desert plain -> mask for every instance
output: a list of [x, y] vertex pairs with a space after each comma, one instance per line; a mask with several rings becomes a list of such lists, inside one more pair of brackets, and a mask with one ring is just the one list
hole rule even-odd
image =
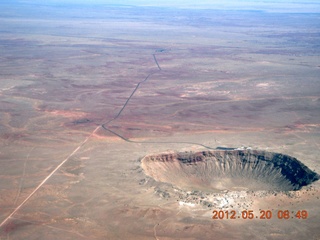
[[[213, 151], [217, 149], [235, 149], [272, 152], [291, 156], [316, 173], [320, 174], [320, 94], [320, 46], [320, 13], [300, 13], [276, 11], [205, 9], [119, 5], [85, 6], [18, 3], [3, 2], [0, 18], [0, 239], [154, 239], [158, 240], [181, 239], [320, 239], [320, 181], [315, 181], [294, 191], [285, 191], [250, 189], [250, 178], [247, 188], [221, 189], [211, 192], [199, 193], [202, 189], [186, 189], [178, 185], [152, 178], [141, 165], [146, 156], [187, 152]], [[236, 211], [236, 219], [211, 219], [215, 211]], [[254, 219], [244, 219], [241, 211], [253, 211]], [[260, 219], [261, 211], [272, 211], [271, 219]], [[277, 216], [278, 211], [288, 211], [290, 216], [286, 219]], [[308, 217], [296, 218], [298, 211], [308, 212]]]

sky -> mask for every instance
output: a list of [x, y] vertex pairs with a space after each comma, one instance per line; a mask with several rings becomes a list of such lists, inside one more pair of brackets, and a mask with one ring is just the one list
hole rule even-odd
[[23, 3], [40, 4], [52, 4], [56, 5], [77, 4], [89, 5], [106, 4], [119, 4], [123, 5], [144, 6], [174, 7], [185, 8], [198, 8], [215, 9], [238, 10], [261, 10], [273, 12], [315, 12], [320, 13], [320, 0], [45, 0], [47, 1], [39, 0], [10, 0], [9, 2]]

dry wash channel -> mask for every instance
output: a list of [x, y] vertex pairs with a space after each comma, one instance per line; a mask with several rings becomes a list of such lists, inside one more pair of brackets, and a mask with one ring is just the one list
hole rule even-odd
[[160, 182], [170, 183], [174, 186], [184, 190], [216, 191], [223, 190], [267, 190], [284, 191], [297, 190], [319, 179], [319, 175], [312, 171], [307, 167], [295, 158], [286, 155], [264, 151], [242, 150], [231, 150], [229, 151], [213, 151], [173, 153], [167, 153], [147, 156], [142, 159], [142, 167], [147, 175]]

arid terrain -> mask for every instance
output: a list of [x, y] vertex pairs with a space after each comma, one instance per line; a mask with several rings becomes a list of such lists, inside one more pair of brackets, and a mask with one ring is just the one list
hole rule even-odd
[[[213, 151], [261, 151], [282, 154], [298, 160], [312, 172], [320, 174], [320, 61], [320, 14], [260, 11], [152, 7], [111, 5], [93, 6], [34, 5], [29, 3], [12, 4], [1, 2], [0, 26], [0, 239], [140, 239], [170, 240], [177, 239], [313, 239], [320, 240], [320, 183], [315, 178], [306, 185], [293, 185], [277, 173], [281, 170], [272, 170], [275, 176], [272, 181], [266, 180], [268, 188], [260, 188], [254, 181], [267, 172], [260, 169], [253, 179], [242, 177], [238, 187], [236, 179], [232, 180], [232, 188], [224, 188], [236, 174], [230, 173], [228, 180], [220, 179], [216, 168], [211, 183], [214, 188], [204, 191], [199, 183], [208, 183], [198, 175], [194, 178], [190, 169], [181, 180], [180, 165], [167, 176], [171, 166], [143, 167], [145, 156], [171, 156], [177, 153]], [[214, 211], [222, 211], [224, 215], [214, 219]], [[269, 187], [280, 179], [284, 181], [276, 188]], [[295, 175], [303, 179], [305, 172], [301, 171]], [[273, 214], [265, 218], [260, 216], [266, 212]]]

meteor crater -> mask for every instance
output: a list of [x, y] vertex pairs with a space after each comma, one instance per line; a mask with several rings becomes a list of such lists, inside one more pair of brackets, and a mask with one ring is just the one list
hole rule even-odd
[[242, 190], [248, 190], [259, 191], [263, 190], [284, 191], [289, 191], [298, 190], [307, 185], [319, 179], [319, 175], [312, 171], [297, 159], [283, 154], [254, 150], [218, 150], [216, 151], [188, 152], [170, 153], [166, 153], [155, 155], [148, 155], [143, 158], [141, 164], [146, 174], [159, 182], [165, 182], [184, 190], [196, 190], [208, 192], [213, 192], [223, 190], [237, 191]]

